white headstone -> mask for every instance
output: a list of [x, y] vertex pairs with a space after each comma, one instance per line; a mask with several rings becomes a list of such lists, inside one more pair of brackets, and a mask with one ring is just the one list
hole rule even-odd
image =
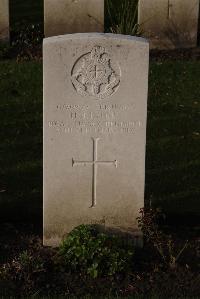
[[199, 16], [199, 0], [139, 0], [139, 10], [138, 14], [139, 22], [143, 31], [143, 35], [149, 39], [151, 48], [165, 49], [182, 48], [186, 48], [195, 47], [197, 44], [198, 16]]
[[136, 219], [139, 211], [144, 205], [145, 153], [147, 101], [148, 71], [149, 49], [148, 42], [141, 38], [120, 35], [92, 33], [59, 36], [45, 39], [43, 51], [44, 55], [44, 244], [54, 246], [58, 245], [62, 237], [80, 224], [100, 224], [109, 229], [114, 229], [134, 235], [139, 234]]
[[9, 0], [0, 0], [0, 41], [5, 41], [6, 43], [9, 39]]
[[44, 0], [44, 26], [45, 36], [47, 37], [65, 34], [70, 33], [93, 32], [104, 32], [104, 0]]

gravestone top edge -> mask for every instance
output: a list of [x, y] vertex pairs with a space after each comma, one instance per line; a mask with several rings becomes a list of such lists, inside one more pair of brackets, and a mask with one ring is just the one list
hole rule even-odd
[[48, 37], [43, 39], [43, 45], [47, 43], [52, 43], [60, 41], [63, 41], [71, 39], [75, 40], [78, 39], [83, 39], [102, 38], [127, 40], [134, 41], [139, 43], [143, 43], [149, 45], [149, 41], [145, 38], [136, 36], [125, 35], [121, 34], [105, 33], [72, 33], [74, 34], [57, 35], [59, 36]]

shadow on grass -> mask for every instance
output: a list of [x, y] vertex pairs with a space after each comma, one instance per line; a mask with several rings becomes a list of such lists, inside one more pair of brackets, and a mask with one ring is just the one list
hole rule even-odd
[[41, 222], [42, 216], [42, 71], [41, 64], [32, 62], [28, 63], [22, 63], [18, 64], [13, 61], [1, 62], [0, 81], [1, 98], [0, 107], [0, 116], [2, 129], [0, 132], [1, 141], [0, 146], [0, 213], [1, 222], [5, 222], [14, 221]]

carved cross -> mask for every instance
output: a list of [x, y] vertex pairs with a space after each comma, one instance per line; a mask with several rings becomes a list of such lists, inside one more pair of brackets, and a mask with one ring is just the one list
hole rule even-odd
[[90, 70], [91, 78], [99, 79], [98, 78], [103, 74], [103, 70], [102, 67], [101, 67], [97, 65], [93, 65]]
[[111, 161], [99, 161], [98, 158], [98, 140], [99, 142], [100, 138], [92, 138], [93, 144], [93, 160], [91, 161], [75, 161], [72, 157], [72, 167], [77, 166], [84, 166], [91, 165], [93, 170], [92, 189], [92, 203], [91, 207], [95, 207], [96, 205], [96, 195], [97, 183], [97, 179], [98, 165], [115, 165], [113, 166], [117, 167], [117, 160]]

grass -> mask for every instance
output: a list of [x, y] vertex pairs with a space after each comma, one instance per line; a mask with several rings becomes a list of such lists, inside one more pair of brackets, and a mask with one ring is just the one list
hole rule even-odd
[[[162, 207], [170, 216], [176, 218], [178, 223], [181, 218], [185, 222], [197, 219], [200, 215], [200, 205], [199, 201], [200, 193], [200, 101], [200, 62], [190, 61], [174, 62], [167, 61], [151, 63], [150, 68], [148, 111], [146, 170], [146, 201]], [[0, 107], [1, 130], [0, 135], [1, 140], [0, 147], [0, 217], [2, 222], [15, 222], [19, 221], [26, 222], [41, 223], [42, 219], [42, 65], [38, 62], [26, 62], [18, 64], [14, 61], [0, 61], [0, 92], [1, 96]]]
[[148, 112], [147, 142], [146, 177], [146, 197], [164, 208], [169, 213], [178, 215], [185, 214], [194, 216], [200, 215], [200, 206], [199, 202], [200, 188], [199, 184], [200, 178], [200, 99], [200, 84], [199, 80], [200, 72], [200, 62], [191, 62], [187, 61], [177, 62], [169, 62], [151, 64], [150, 72]]
[[140, 29], [138, 25], [137, 24], [138, 12], [137, 14], [138, 8], [138, 0], [106, 0], [105, 3], [105, 32], [110, 32], [118, 34], [139, 35], [140, 31]]
[[0, 175], [1, 179], [0, 186], [0, 200], [1, 220], [6, 221], [10, 220], [15, 221], [30, 221], [42, 218], [42, 213], [42, 69], [41, 64], [32, 62], [28, 63], [22, 63], [18, 64], [13, 61], [0, 62], [0, 93], [1, 95], [0, 108], [1, 129], [0, 134], [1, 141], [0, 148]]

